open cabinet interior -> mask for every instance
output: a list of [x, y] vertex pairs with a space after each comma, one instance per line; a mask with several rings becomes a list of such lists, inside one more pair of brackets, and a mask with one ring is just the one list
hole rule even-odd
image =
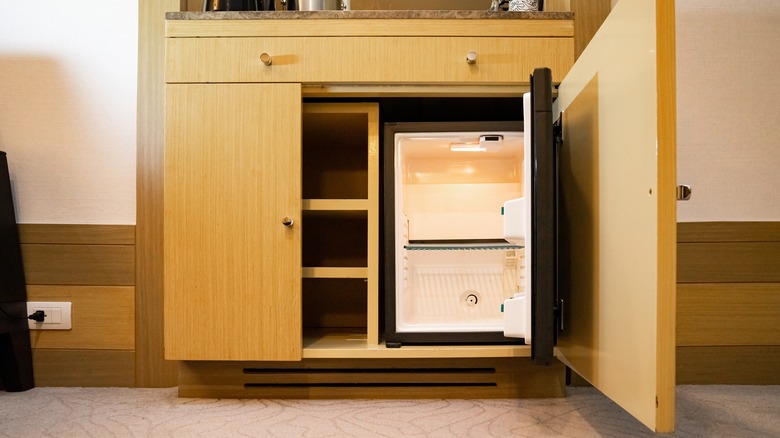
[[349, 332], [354, 333], [364, 342], [378, 343], [378, 206], [378, 106], [374, 103], [309, 103], [304, 105], [302, 119], [302, 168], [303, 172], [302, 253], [303, 276], [302, 291], [303, 319], [304, 330], [310, 334]]

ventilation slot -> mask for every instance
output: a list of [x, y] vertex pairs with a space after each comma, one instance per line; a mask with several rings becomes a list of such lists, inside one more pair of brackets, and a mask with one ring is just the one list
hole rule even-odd
[[288, 389], [292, 391], [318, 388], [329, 389], [336, 391], [363, 388], [367, 390], [375, 389], [380, 391], [384, 388], [390, 390], [425, 390], [425, 388], [462, 388], [467, 387], [494, 388], [498, 386], [496, 368], [492, 367], [470, 367], [428, 368], [422, 367], [394, 368], [390, 367], [362, 368], [247, 368], [243, 369], [244, 378], [243, 385], [245, 389]]
[[498, 383], [492, 382], [483, 383], [475, 382], [447, 383], [349, 383], [346, 382], [342, 383], [248, 383], [244, 384], [244, 388], [383, 388], [411, 388], [434, 387], [440, 388], [445, 387], [496, 387]]

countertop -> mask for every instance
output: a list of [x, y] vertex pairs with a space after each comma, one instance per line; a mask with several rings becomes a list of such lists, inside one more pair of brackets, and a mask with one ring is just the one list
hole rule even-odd
[[166, 12], [166, 19], [171, 20], [264, 20], [283, 19], [287, 20], [306, 19], [503, 19], [513, 19], [570, 20], [574, 18], [574, 12], [499, 12], [468, 10], [352, 10], [348, 11], [243, 11], [221, 12]]

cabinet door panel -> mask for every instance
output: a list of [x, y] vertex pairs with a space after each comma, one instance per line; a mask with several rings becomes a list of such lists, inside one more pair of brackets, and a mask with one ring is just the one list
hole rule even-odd
[[558, 110], [563, 112], [563, 143], [560, 160], [561, 188], [561, 295], [564, 300], [564, 328], [558, 340], [558, 355], [561, 360], [654, 431], [667, 432], [674, 429], [675, 221], [675, 155], [674, 126], [674, 84], [659, 82], [673, 67], [674, 50], [657, 44], [656, 33], [667, 32], [669, 5], [657, 8], [653, 0], [619, 2], [559, 88]]
[[[164, 269], [165, 301], [165, 354], [167, 359], [186, 360], [300, 360], [302, 352], [301, 303], [301, 89], [299, 84], [168, 84], [166, 89]], [[294, 221], [292, 227], [281, 224], [286, 216]]]

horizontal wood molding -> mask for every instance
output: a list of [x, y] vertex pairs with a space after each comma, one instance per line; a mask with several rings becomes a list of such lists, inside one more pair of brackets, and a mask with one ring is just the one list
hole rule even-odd
[[780, 345], [780, 283], [706, 283], [704, 284], [679, 284], [677, 290], [677, 346]]
[[678, 283], [728, 283], [751, 282], [780, 282], [780, 242], [700, 242], [696, 243], [678, 243]]
[[677, 358], [676, 362], [677, 376], [677, 384], [720, 384], [743, 385], [780, 385], [780, 346], [725, 346], [723, 347], [677, 347]]
[[119, 285], [130, 286], [135, 284], [135, 248], [131, 245], [74, 245], [22, 244], [23, 260], [27, 284], [54, 285], [58, 284], [79, 285]]
[[135, 288], [131, 286], [47, 286], [36, 285], [28, 287], [28, 301], [64, 301], [72, 303], [72, 330], [31, 330], [31, 346], [35, 349], [78, 349], [133, 350], [135, 341], [135, 310], [134, 306]]
[[35, 385], [39, 387], [135, 387], [135, 353], [131, 351], [103, 350], [67, 350], [33, 349], [33, 366]]
[[780, 222], [688, 222], [686, 223], [678, 223], [678, 243], [699, 242], [776, 242], [780, 241]]
[[112, 285], [131, 286], [135, 284], [135, 227], [131, 225], [81, 225], [59, 224], [21, 224], [19, 230], [26, 281], [28, 285]]
[[19, 224], [20, 243], [24, 244], [74, 244], [87, 245], [91, 244], [110, 245], [133, 245], [135, 241], [135, 225], [89, 225], [67, 224]]

